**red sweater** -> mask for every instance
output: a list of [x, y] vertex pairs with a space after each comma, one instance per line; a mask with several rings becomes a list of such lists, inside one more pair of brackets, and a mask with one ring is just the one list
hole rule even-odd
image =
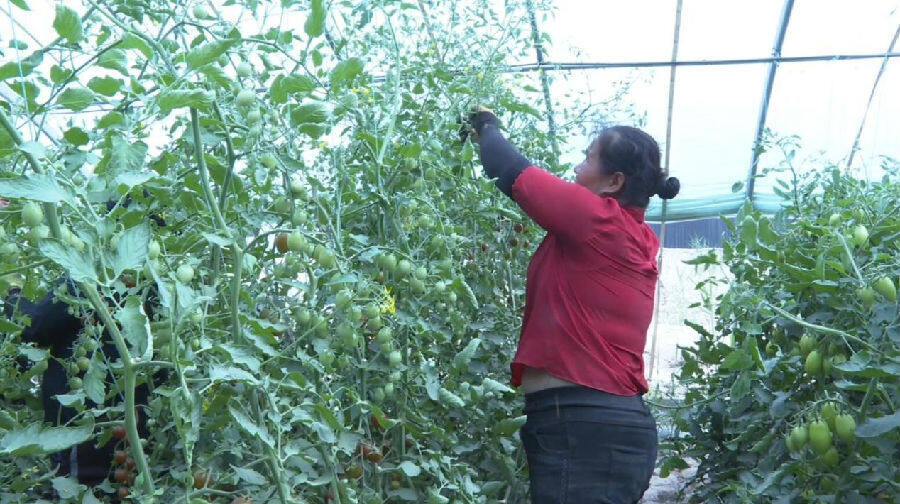
[[637, 207], [623, 207], [613, 198], [601, 197], [584, 187], [563, 180], [536, 166], [529, 166], [517, 176], [512, 187], [512, 196], [522, 210], [548, 232], [532, 257], [527, 274], [526, 299], [518, 350], [511, 365], [513, 387], [520, 385], [524, 366], [542, 369], [554, 376], [616, 395], [635, 395], [647, 392], [643, 356], [647, 331], [652, 317], [656, 284], [658, 275], [656, 256], [660, 243], [652, 229], [644, 221], [644, 210]]

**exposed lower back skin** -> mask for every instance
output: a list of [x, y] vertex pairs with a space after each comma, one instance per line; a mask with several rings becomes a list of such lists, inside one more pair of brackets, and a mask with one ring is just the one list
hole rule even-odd
[[543, 370], [526, 366], [523, 372], [521, 387], [522, 393], [526, 394], [537, 391], [552, 388], [568, 386], [577, 386], [578, 384], [559, 378], [550, 374]]

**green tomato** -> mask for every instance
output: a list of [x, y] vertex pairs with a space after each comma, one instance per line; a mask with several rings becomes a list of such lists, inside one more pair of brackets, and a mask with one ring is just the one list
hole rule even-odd
[[252, 91], [247, 89], [243, 89], [236, 95], [236, 104], [241, 107], [245, 107], [249, 106], [254, 103], [256, 99], [256, 94]]
[[37, 204], [33, 202], [27, 202], [23, 207], [21, 214], [22, 220], [25, 225], [31, 227], [39, 225], [43, 220], [43, 213], [41, 207]]
[[842, 219], [840, 214], [834, 213], [830, 215], [829, 221], [829, 225], [834, 226], [836, 226], [840, 224]]
[[415, 270], [414, 274], [415, 278], [419, 279], [420, 280], [424, 280], [427, 276], [427, 270], [424, 266], [420, 266]]
[[300, 233], [294, 232], [288, 236], [287, 242], [289, 250], [296, 252], [300, 252], [305, 251], [308, 243], [305, 236]]
[[305, 187], [300, 180], [291, 180], [290, 189], [291, 193], [295, 198], [303, 200], [307, 199], [307, 193]]
[[863, 225], [857, 225], [853, 231], [853, 239], [857, 246], [862, 247], [868, 243], [869, 234], [867, 228]]
[[822, 370], [822, 357], [820, 353], [816, 350], [812, 350], [806, 357], [804, 369], [809, 375], [814, 376], [818, 375]]
[[151, 241], [148, 245], [148, 259], [154, 260], [158, 258], [161, 252], [160, 244], [156, 241]]
[[364, 315], [369, 319], [375, 318], [380, 315], [380, 311], [379, 306], [375, 303], [368, 303], [365, 307], [363, 311]]
[[[86, 356], [82, 356], [77, 359], [76, 363], [78, 370], [82, 372], [87, 371], [90, 366], [90, 360]], [[83, 349], [85, 347], [79, 347]]]
[[875, 282], [874, 289], [888, 300], [892, 302], [897, 302], [897, 291], [896, 287], [891, 279], [887, 277], [881, 277]]
[[810, 445], [817, 454], [822, 455], [827, 452], [832, 445], [832, 435], [826, 422], [819, 420], [810, 423], [808, 428], [809, 440]]
[[392, 338], [392, 330], [388, 327], [382, 327], [378, 332], [375, 339], [377, 343], [381, 344], [390, 342]]
[[204, 5], [200, 4], [195, 4], [192, 9], [192, 13], [193, 17], [200, 19], [205, 19], [209, 17], [208, 12]]
[[319, 362], [326, 366], [330, 366], [334, 362], [335, 354], [329, 349], [325, 349], [319, 356]]
[[835, 417], [834, 422], [834, 430], [838, 437], [844, 441], [850, 443], [855, 439], [855, 433], [856, 423], [853, 417], [848, 414], [842, 414]]
[[68, 383], [71, 390], [76, 390], [81, 388], [83, 384], [82, 379], [77, 377], [73, 377], [71, 378], [70, 378]]
[[867, 308], [871, 308], [874, 303], [874, 298], [875, 292], [872, 287], [861, 287], [856, 289], [856, 293], [857, 297], [863, 306]]
[[386, 383], [384, 387], [384, 392], [387, 397], [393, 397], [394, 393], [394, 384], [392, 383]]
[[311, 313], [309, 309], [305, 308], [301, 308], [296, 311], [295, 315], [295, 319], [298, 324], [302, 326], [307, 325], [310, 321], [311, 317]]
[[376, 331], [383, 327], [383, 322], [381, 316], [377, 316], [372, 318], [368, 319], [367, 323], [367, 327], [369, 330]]
[[268, 168], [271, 170], [275, 169], [277, 166], [277, 159], [273, 154], [269, 153], [265, 153], [260, 157], [260, 161]]
[[397, 272], [401, 278], [408, 276], [412, 269], [412, 265], [408, 260], [402, 259], [397, 264]]
[[825, 464], [830, 467], [836, 467], [839, 463], [839, 455], [835, 447], [831, 446], [822, 456], [822, 459]]
[[344, 290], [339, 291], [335, 297], [335, 304], [338, 309], [343, 310], [347, 309], [350, 305], [352, 301], [352, 295], [350, 291], [346, 289], [342, 289]]
[[389, 363], [392, 367], [397, 367], [401, 364], [402, 360], [402, 355], [400, 351], [395, 350], [390, 353], [388, 357]]
[[292, 225], [297, 226], [302, 226], [308, 222], [308, 215], [304, 211], [297, 209], [292, 216]]
[[820, 407], [821, 415], [824, 420], [831, 426], [834, 420], [837, 415], [837, 407], [833, 401], [823, 402]]
[[261, 114], [259, 110], [253, 110], [247, 113], [247, 120], [249, 124], [255, 124], [259, 122], [262, 118]]
[[194, 270], [190, 265], [186, 264], [182, 264], [177, 268], [176, 272], [176, 276], [179, 281], [186, 284], [190, 282], [194, 276]]
[[799, 345], [801, 353], [805, 356], [811, 352], [815, 347], [817, 343], [815, 339], [807, 334], [805, 334], [801, 337]]
[[384, 401], [386, 395], [384, 389], [381, 387], [379, 387], [374, 390], [373, 395], [375, 400], [379, 402]]
[[336, 259], [334, 254], [329, 250], [325, 249], [319, 258], [319, 261], [322, 266], [326, 268], [333, 268], [336, 264]]
[[425, 283], [421, 280], [417, 278], [410, 279], [410, 285], [411, 289], [415, 294], [420, 295], [426, 292], [426, 288]]
[[245, 78], [250, 76], [252, 72], [252, 68], [250, 64], [246, 62], [240, 62], [236, 68], [236, 72], [239, 77]]
[[798, 449], [802, 448], [807, 442], [808, 438], [808, 433], [806, 425], [797, 425], [791, 432], [791, 439], [794, 446]]

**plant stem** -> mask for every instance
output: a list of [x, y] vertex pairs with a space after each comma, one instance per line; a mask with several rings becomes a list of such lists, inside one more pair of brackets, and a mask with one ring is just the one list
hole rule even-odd
[[136, 366], [125, 341], [116, 323], [108, 312], [106, 303], [102, 301], [95, 284], [86, 282], [80, 282], [80, 286], [86, 294], [89, 300], [110, 332], [123, 364], [125, 399], [125, 426], [132, 453], [139, 471], [143, 476], [143, 492], [151, 496], [154, 492], [154, 487], [150, 469], [145, 456], [137, 428], [135, 405]]
[[825, 334], [835, 335], [855, 342], [871, 350], [876, 350], [872, 345], [858, 337], [854, 336], [842, 331], [819, 325], [809, 323], [777, 307], [766, 302], [764, 304], [768, 306], [774, 311], [780, 315], [800, 325], [812, 330]]

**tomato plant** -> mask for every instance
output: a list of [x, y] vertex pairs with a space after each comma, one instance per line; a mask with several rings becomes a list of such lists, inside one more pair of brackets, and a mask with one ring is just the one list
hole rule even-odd
[[800, 175], [792, 168], [789, 155], [779, 169], [793, 181], [779, 186], [787, 205], [772, 218], [745, 206], [734, 221], [725, 220], [735, 233], [724, 244], [721, 258], [706, 254], [690, 262], [697, 265], [725, 264], [733, 274], [728, 291], [714, 301], [716, 320], [714, 331], [689, 322], [699, 335], [697, 344], [683, 351], [684, 363], [677, 381], [685, 388], [684, 404], [674, 406], [672, 418], [678, 433], [664, 443], [663, 475], [673, 468], [685, 467], [685, 455], [701, 461], [691, 493], [692, 502], [864, 502], [891, 502], [900, 473], [896, 464], [882, 464], [897, 457], [900, 423], [895, 405], [900, 403], [900, 334], [895, 281], [900, 271], [900, 203], [895, 196], [900, 190], [900, 164], [885, 159], [886, 178], [868, 186], [832, 165]]
[[[199, 494], [224, 503], [238, 494], [256, 502], [314, 501], [327, 492], [340, 503], [394, 501], [525, 502], [525, 458], [512, 432], [494, 426], [520, 414], [521, 402], [505, 383], [521, 320], [525, 269], [541, 230], [522, 224], [523, 214], [481, 174], [473, 144], [459, 141], [458, 121], [475, 103], [489, 102], [523, 152], [536, 163], [559, 172], [541, 112], [543, 98], [532, 74], [503, 75], [507, 59], [533, 55], [525, 6], [477, 2], [246, 1], [217, 10], [213, 4], [148, 1], [59, 6], [53, 25], [59, 38], [2, 76], [21, 100], [0, 103], [3, 123], [0, 133], [0, 292], [15, 284], [29, 300], [42, 298], [62, 275], [76, 283], [78, 295], [58, 295], [82, 322], [71, 357], [53, 355], [18, 338], [30, 320], [18, 313], [2, 322], [0, 410], [18, 412], [0, 431], [0, 486], [11, 493], [37, 492], [44, 500], [60, 500], [45, 474], [52, 470], [48, 454], [83, 442], [110, 441], [131, 455], [116, 467], [136, 476], [118, 489], [137, 501], [155, 494], [157, 501], [188, 502], [209, 486], [195, 488], [195, 467], [216, 475], [214, 486], [235, 485], [234, 495]], [[60, 398], [77, 413], [73, 421], [46, 433], [36, 379], [57, 360], [77, 386]], [[45, 121], [60, 110], [73, 113], [61, 139], [32, 138], [26, 123]], [[169, 373], [140, 405], [134, 391], [160, 369]], [[360, 459], [354, 449], [365, 438], [376, 448]], [[269, 23], [261, 30], [224, 12]], [[102, 389], [109, 372], [117, 388], [108, 398]], [[141, 415], [148, 417], [149, 436], [138, 435]], [[151, 315], [141, 303], [153, 297], [156, 308]], [[21, 448], [14, 440], [36, 440]]]

